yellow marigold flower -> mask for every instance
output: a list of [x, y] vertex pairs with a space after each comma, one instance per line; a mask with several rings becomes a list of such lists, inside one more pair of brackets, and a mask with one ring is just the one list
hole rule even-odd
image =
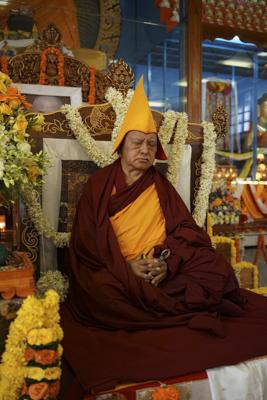
[[28, 367], [27, 370], [26, 374], [28, 378], [30, 378], [39, 381], [43, 380], [45, 377], [45, 370], [42, 369], [38, 367]]
[[60, 326], [60, 325], [57, 324], [54, 328], [55, 335], [56, 339], [57, 340], [61, 341], [62, 340], [64, 335], [63, 330]]
[[4, 84], [9, 85], [13, 82], [12, 81], [8, 75], [2, 72], [0, 72], [0, 81], [6, 83]]
[[16, 119], [16, 121], [14, 125], [13, 124], [13, 129], [17, 131], [19, 135], [23, 138], [25, 134], [26, 129], [28, 125], [28, 123], [27, 119], [26, 119], [24, 114], [19, 114]]
[[212, 203], [211, 205], [215, 207], [220, 206], [222, 203], [222, 199], [221, 199], [217, 197]]
[[53, 305], [58, 305], [59, 301], [59, 296], [57, 292], [54, 290], [50, 289], [46, 292], [45, 301], [45, 305], [48, 306]]
[[0, 106], [0, 113], [6, 115], [11, 115], [12, 113], [12, 111], [10, 107], [8, 107], [10, 106], [4, 103], [1, 103]]
[[52, 342], [55, 340], [54, 335], [55, 337], [53, 330], [51, 329], [44, 328], [40, 328], [38, 329], [33, 329], [28, 333], [27, 340], [30, 345], [44, 345]]
[[49, 380], [55, 380], [60, 378], [61, 374], [61, 369], [57, 367], [51, 367], [53, 368], [48, 368], [44, 370], [45, 372], [45, 378]]
[[11, 99], [9, 102], [9, 106], [12, 110], [16, 110], [21, 104], [21, 101], [18, 99]]
[[5, 84], [1, 79], [1, 76], [0, 78], [0, 93], [5, 94], [7, 93], [7, 88]]
[[63, 354], [63, 348], [61, 344], [59, 344], [57, 350], [60, 358]]

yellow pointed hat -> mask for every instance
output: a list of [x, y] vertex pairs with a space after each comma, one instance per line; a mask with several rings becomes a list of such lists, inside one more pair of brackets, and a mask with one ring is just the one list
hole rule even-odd
[[[120, 130], [115, 141], [113, 148], [113, 154], [118, 150], [122, 142], [126, 135], [130, 131], [140, 131], [146, 134], [153, 133], [157, 134], [157, 130], [155, 122], [153, 118], [152, 113], [145, 92], [143, 84], [143, 75], [139, 81], [137, 85], [134, 93], [125, 116]], [[161, 160], [166, 160], [167, 157], [160, 142], [158, 137], [157, 150], [155, 158]]]

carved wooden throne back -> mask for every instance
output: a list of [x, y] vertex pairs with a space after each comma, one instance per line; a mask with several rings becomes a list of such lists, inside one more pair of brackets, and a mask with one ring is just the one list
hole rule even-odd
[[120, 59], [116, 64], [111, 64], [106, 70], [100, 71], [96, 71], [88, 65], [73, 57], [63, 54], [64, 45], [61, 34], [57, 27], [50, 22], [41, 34], [40, 39], [36, 40], [35, 44], [21, 53], [11, 58], [8, 63], [8, 71], [13, 82], [18, 82], [28, 84], [38, 84], [57, 85], [75, 87], [82, 87], [82, 93], [83, 101], [87, 102], [90, 95], [90, 81], [93, 73], [94, 87], [94, 95], [95, 99], [94, 103], [99, 104], [105, 102], [105, 93], [108, 87], [112, 86], [124, 93], [133, 85], [134, 77], [132, 72], [128, 65]]

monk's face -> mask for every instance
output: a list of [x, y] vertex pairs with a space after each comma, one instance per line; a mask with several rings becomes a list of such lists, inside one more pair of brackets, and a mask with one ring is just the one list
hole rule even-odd
[[157, 149], [157, 135], [154, 133], [148, 134], [138, 131], [129, 131], [126, 136], [122, 146], [121, 155], [122, 160], [124, 164], [127, 168], [132, 170], [134, 169], [144, 171], [148, 169], [154, 162]]

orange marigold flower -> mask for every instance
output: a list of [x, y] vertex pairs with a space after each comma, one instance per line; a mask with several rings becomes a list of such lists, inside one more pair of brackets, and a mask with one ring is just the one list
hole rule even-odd
[[43, 350], [36, 351], [35, 356], [35, 361], [40, 364], [45, 365], [53, 364], [57, 359], [58, 357], [58, 352], [54, 350], [43, 349]]
[[28, 347], [28, 349], [27, 347], [24, 353], [24, 357], [27, 362], [34, 359], [35, 357], [35, 350], [31, 348]]
[[49, 387], [48, 383], [44, 382], [38, 382], [40, 383], [36, 383], [29, 386], [28, 393], [31, 399], [36, 400], [40, 400], [44, 398], [48, 393]]
[[17, 88], [13, 87], [8, 87], [6, 93], [1, 95], [0, 96], [0, 101], [6, 102], [7, 101], [17, 100], [23, 104], [25, 108], [29, 109], [32, 107], [30, 103], [26, 101], [26, 100], [25, 96], [21, 95]]
[[216, 198], [211, 204], [212, 207], [216, 207], [221, 205], [223, 203], [222, 199], [218, 198]]
[[56, 381], [56, 382], [50, 384], [49, 387], [49, 396], [54, 397], [55, 397], [59, 394], [60, 388], [60, 381]]
[[28, 393], [28, 388], [25, 382], [24, 382], [21, 390], [21, 394], [24, 395]]
[[180, 400], [180, 393], [178, 389], [174, 386], [163, 386], [165, 387], [160, 387], [154, 390], [152, 394], [152, 400]]

